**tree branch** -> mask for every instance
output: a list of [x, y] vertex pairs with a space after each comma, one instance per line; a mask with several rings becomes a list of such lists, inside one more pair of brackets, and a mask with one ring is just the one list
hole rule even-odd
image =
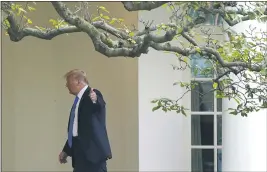
[[169, 3], [166, 1], [149, 1], [145, 2], [129, 1], [124, 1], [122, 2], [123, 4], [125, 9], [129, 11], [136, 11], [143, 10], [147, 10], [149, 11], [159, 7], [166, 3]]
[[189, 41], [192, 45], [197, 46], [199, 45], [196, 43], [196, 41], [183, 31], [181, 34], [185, 39]]
[[123, 38], [121, 39], [128, 40], [126, 39], [130, 38], [130, 36], [124, 32], [119, 30], [115, 28], [103, 21], [98, 21], [90, 23], [96, 28], [101, 29], [104, 31], [106, 31], [114, 36], [118, 38]]
[[233, 26], [243, 21], [246, 21], [250, 19], [248, 15], [248, 12], [240, 11], [239, 12], [241, 16], [241, 14], [245, 16], [243, 16], [239, 19], [231, 20], [227, 18], [227, 14], [231, 14], [234, 12], [232, 11], [227, 11], [222, 9], [206, 8], [199, 8], [206, 13], [216, 14], [220, 14], [221, 17], [226, 21], [229, 26]]
[[82, 18], [78, 16], [73, 14], [67, 7], [64, 3], [56, 1], [52, 1], [54, 2], [51, 2], [57, 12], [64, 20], [70, 24], [75, 26], [80, 29], [84, 32], [88, 34], [94, 44], [95, 50], [107, 56], [108, 57], [116, 57], [123, 56], [134, 57], [138, 57], [143, 53], [147, 53], [148, 51], [148, 37], [143, 38], [143, 41], [138, 45], [136, 45], [132, 48], [124, 48], [126, 47], [118, 48], [111, 48], [107, 45], [100, 39], [104, 37], [104, 34], [99, 32], [94, 25], [93, 25], [86, 21]]
[[225, 21], [226, 21], [229, 26], [233, 26], [243, 21], [246, 21], [250, 19], [249, 16], [244, 16], [239, 19], [241, 20], [234, 19], [236, 20], [230, 20], [224, 16], [222, 16]]
[[262, 68], [260, 66], [256, 65], [252, 65], [248, 63], [242, 62], [225, 62], [217, 51], [211, 48], [207, 47], [202, 47], [201, 49], [206, 52], [210, 54], [214, 55], [217, 60], [221, 65], [223, 67], [228, 67], [226, 68], [235, 67], [241, 67], [252, 70], [253, 71], [260, 72]]
[[[249, 69], [253, 71], [260, 72], [262, 68], [262, 67], [258, 65], [254, 65], [244, 62], [227, 62], [223, 60], [223, 59], [217, 51], [213, 49], [208, 47], [200, 46], [199, 48], [201, 52], [205, 55], [206, 54], [204, 53], [213, 55], [218, 63], [223, 67], [231, 68], [234, 67], [242, 67], [246, 69]], [[191, 54], [195, 54], [199, 52], [199, 50], [194, 49], [190, 48], [186, 49], [181, 49], [180, 47], [171, 45], [170, 43], [159, 44], [157, 43], [150, 43], [151, 47], [155, 49], [156, 50], [162, 51], [166, 51], [175, 52], [180, 54], [184, 56], [188, 56]]]
[[[7, 18], [10, 24], [10, 26], [7, 31], [8, 31], [11, 40], [16, 42], [22, 39], [26, 36], [31, 36], [36, 37], [42, 39], [50, 40], [56, 36], [66, 33], [80, 32], [84, 32], [88, 34], [94, 44], [95, 50], [109, 57], [125, 56], [132, 57], [138, 57], [142, 54], [148, 52], [148, 48], [151, 47], [157, 50], [162, 51], [170, 51], [178, 53], [184, 56], [197, 53], [199, 50], [197, 51], [193, 48], [183, 49], [177, 46], [173, 46], [167, 41], [172, 41], [177, 34], [177, 26], [172, 23], [165, 25], [170, 27], [166, 31], [165, 35], [161, 36], [156, 36], [149, 32], [154, 31], [159, 27], [159, 25], [150, 28], [146, 28], [142, 31], [137, 33], [132, 39], [139, 43], [126, 46], [127, 42], [124, 41], [127, 40], [131, 37], [127, 33], [120, 31], [103, 21], [98, 21], [91, 23], [76, 15], [70, 11], [64, 3], [60, 2], [51, 2], [55, 9], [62, 18], [72, 26], [67, 26], [56, 29], [49, 29], [44, 31], [39, 29], [27, 28], [20, 29], [15, 21], [12, 13], [9, 13]], [[225, 62], [217, 51], [211, 48], [205, 47], [199, 47], [200, 49], [203, 53], [212, 54], [222, 67], [232, 68], [235, 67], [241, 67], [250, 69], [254, 71], [261, 71], [261, 66], [249, 64], [244, 62]], [[108, 41], [108, 36], [102, 33], [96, 29], [101, 29], [123, 40], [121, 43], [124, 45], [116, 46], [111, 46], [109, 43], [114, 44], [115, 42], [111, 40]], [[185, 26], [181, 35], [193, 45], [198, 47], [198, 45], [195, 40], [188, 35], [185, 31], [189, 30], [188, 26]], [[149, 2], [150, 8], [152, 3], [155, 6], [160, 4], [156, 2], [155, 3]], [[211, 12], [220, 12], [220, 14], [224, 14], [223, 11], [217, 10]], [[204, 8], [205, 12], [210, 11], [210, 9], [205, 9]], [[126, 5], [132, 2], [124, 2]], [[143, 4], [141, 3], [137, 3], [138, 5]], [[142, 38], [141, 37], [142, 35], [146, 35]]]
[[80, 29], [79, 29], [74, 26], [67, 26], [62, 28], [56, 29], [46, 29], [42, 30], [33, 28], [19, 28], [19, 24], [16, 21], [13, 12], [11, 12], [11, 2], [1, 2], [4, 7], [2, 7], [2, 10], [7, 14], [7, 18], [6, 18], [9, 24], [8, 29], [7, 27], [7, 32], [9, 35], [11, 41], [17, 42], [21, 40], [25, 37], [27, 36], [31, 36], [42, 39], [49, 40], [59, 35], [65, 34], [68, 33], [80, 32]]
[[[28, 36], [32, 36], [37, 38], [46, 40], [50, 40], [57, 36], [68, 33], [74, 33], [81, 32], [81, 29], [80, 29], [75, 26], [64, 26], [57, 29], [37, 29], [28, 27], [26, 28], [18, 29], [18, 24], [15, 20], [12, 14], [8, 15], [7, 19], [11, 25], [7, 30], [12, 41], [17, 42], [21, 40], [25, 37]], [[114, 36], [118, 38], [122, 38], [128, 40], [129, 36], [123, 32], [116, 29], [106, 23], [102, 21], [97, 21], [92, 23], [93, 26], [98, 29], [101, 29], [108, 32]]]
[[56, 29], [49, 29], [45, 31], [37, 29], [31, 28], [24, 28], [21, 30], [14, 32], [15, 31], [11, 32], [8, 31], [10, 38], [12, 41], [17, 42], [21, 40], [22, 39], [27, 36], [32, 36], [41, 39], [50, 40], [57, 36], [64, 34], [69, 33], [81, 32], [80, 29], [79, 29], [74, 26], [65, 26], [67, 27]]

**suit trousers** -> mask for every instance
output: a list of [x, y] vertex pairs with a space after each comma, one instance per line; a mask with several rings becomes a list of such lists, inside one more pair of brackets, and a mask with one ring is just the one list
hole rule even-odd
[[77, 137], [73, 137], [73, 142], [72, 149], [73, 153], [72, 156], [73, 172], [107, 172], [107, 168], [106, 161], [97, 163], [93, 163], [87, 160], [85, 153], [82, 148], [82, 145], [80, 141]]

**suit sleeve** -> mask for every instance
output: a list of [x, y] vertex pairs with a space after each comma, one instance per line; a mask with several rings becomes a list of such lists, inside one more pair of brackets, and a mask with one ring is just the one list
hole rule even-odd
[[68, 140], [67, 140], [64, 146], [63, 151], [64, 152], [69, 156], [71, 156], [71, 149], [68, 144]]

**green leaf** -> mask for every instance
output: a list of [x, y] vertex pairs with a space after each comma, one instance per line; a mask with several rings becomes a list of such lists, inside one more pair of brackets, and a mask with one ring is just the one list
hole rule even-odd
[[5, 18], [4, 23], [8, 28], [10, 28], [10, 24], [8, 20], [6, 19]]
[[127, 41], [132, 42], [130, 43], [135, 44], [136, 42], [136, 41], [130, 38], [128, 38]]
[[100, 6], [99, 9], [100, 9], [108, 13], [110, 12], [103, 6]]
[[11, 9], [14, 11], [16, 9], [16, 5], [15, 4], [11, 4]]
[[253, 12], [248, 12], [248, 15], [250, 20], [254, 20], [256, 18], [256, 14]]
[[168, 3], [166, 3], [161, 6], [162, 7], [164, 8], [168, 7]]
[[185, 16], [189, 22], [192, 22], [192, 18], [188, 15]]
[[161, 101], [158, 101], [158, 106], [160, 106], [161, 108], [162, 104]]
[[109, 20], [110, 20], [110, 17], [108, 16], [103, 16], [104, 19]]
[[121, 18], [118, 19], [119, 22], [123, 22], [125, 20]]
[[240, 101], [236, 98], [234, 96], [234, 100], [239, 104], [240, 104]]
[[180, 82], [180, 87], [184, 87], [186, 85], [184, 83]]
[[224, 96], [222, 95], [217, 94], [216, 97], [217, 98], [224, 98]]
[[237, 115], [237, 111], [236, 110], [231, 112], [230, 113], [230, 114]]
[[28, 17], [27, 22], [28, 24], [32, 24], [32, 22]]
[[220, 53], [223, 53], [224, 50], [223, 47], [221, 47], [216, 50]]
[[113, 24], [116, 20], [117, 22], [117, 18], [112, 18], [112, 19], [109, 23], [109, 24]]
[[131, 37], [135, 36], [134, 35], [134, 32], [130, 32], [129, 35]]
[[177, 106], [176, 105], [172, 105], [170, 108], [170, 110], [177, 110]]
[[195, 50], [199, 53], [201, 53], [201, 49], [198, 47], [196, 47]]
[[58, 23], [58, 21], [54, 19], [50, 19], [49, 22], [51, 22], [53, 26], [56, 26]]
[[188, 57], [184, 57], [183, 60], [185, 63], [188, 63]]
[[35, 7], [27, 6], [28, 10], [31, 11], [35, 11], [37, 9], [33, 8]]
[[198, 4], [196, 3], [192, 3], [193, 8], [194, 10], [198, 10], [199, 8]]
[[241, 116], [246, 117], [247, 117], [247, 113], [243, 112], [241, 112]]
[[213, 83], [213, 88], [216, 89], [217, 89], [218, 85], [218, 83], [216, 82]]
[[27, 13], [27, 11], [22, 8], [18, 8], [19, 14], [22, 10], [22, 12]]
[[98, 16], [92, 19], [93, 22], [98, 20], [102, 17]]
[[161, 27], [162, 29], [166, 29], [168, 27], [164, 24], [162, 24]]
[[157, 103], [159, 101], [157, 100], [152, 100], [151, 103]]
[[167, 108], [165, 107], [164, 107], [161, 109], [165, 112], [167, 112]]
[[230, 14], [228, 15], [227, 13], [227, 17], [232, 20], [236, 19], [237, 15], [235, 14]]
[[152, 110], [153, 112], [157, 110], [162, 106], [156, 106], [155, 107], [154, 106]]
[[178, 28], [177, 30], [178, 34], [182, 33], [183, 32], [183, 28]]
[[181, 108], [181, 111], [184, 116], [187, 116], [183, 108]]

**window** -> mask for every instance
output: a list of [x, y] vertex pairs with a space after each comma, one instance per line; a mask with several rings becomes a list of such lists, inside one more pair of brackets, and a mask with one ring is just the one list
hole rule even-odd
[[197, 11], [192, 8], [188, 11], [190, 16], [195, 20], [203, 21], [204, 26], [205, 25], [209, 25], [222, 26], [223, 24], [223, 18], [218, 14], [212, 14], [210, 13], [206, 14], [202, 11]]
[[191, 95], [191, 172], [203, 172], [216, 171], [221, 172], [222, 156], [222, 100], [215, 97], [215, 93], [211, 91], [213, 89], [213, 85], [212, 80], [214, 77], [211, 64], [204, 58], [197, 55], [192, 56], [191, 66], [192, 66], [191, 74], [192, 82], [196, 85], [192, 88]]

